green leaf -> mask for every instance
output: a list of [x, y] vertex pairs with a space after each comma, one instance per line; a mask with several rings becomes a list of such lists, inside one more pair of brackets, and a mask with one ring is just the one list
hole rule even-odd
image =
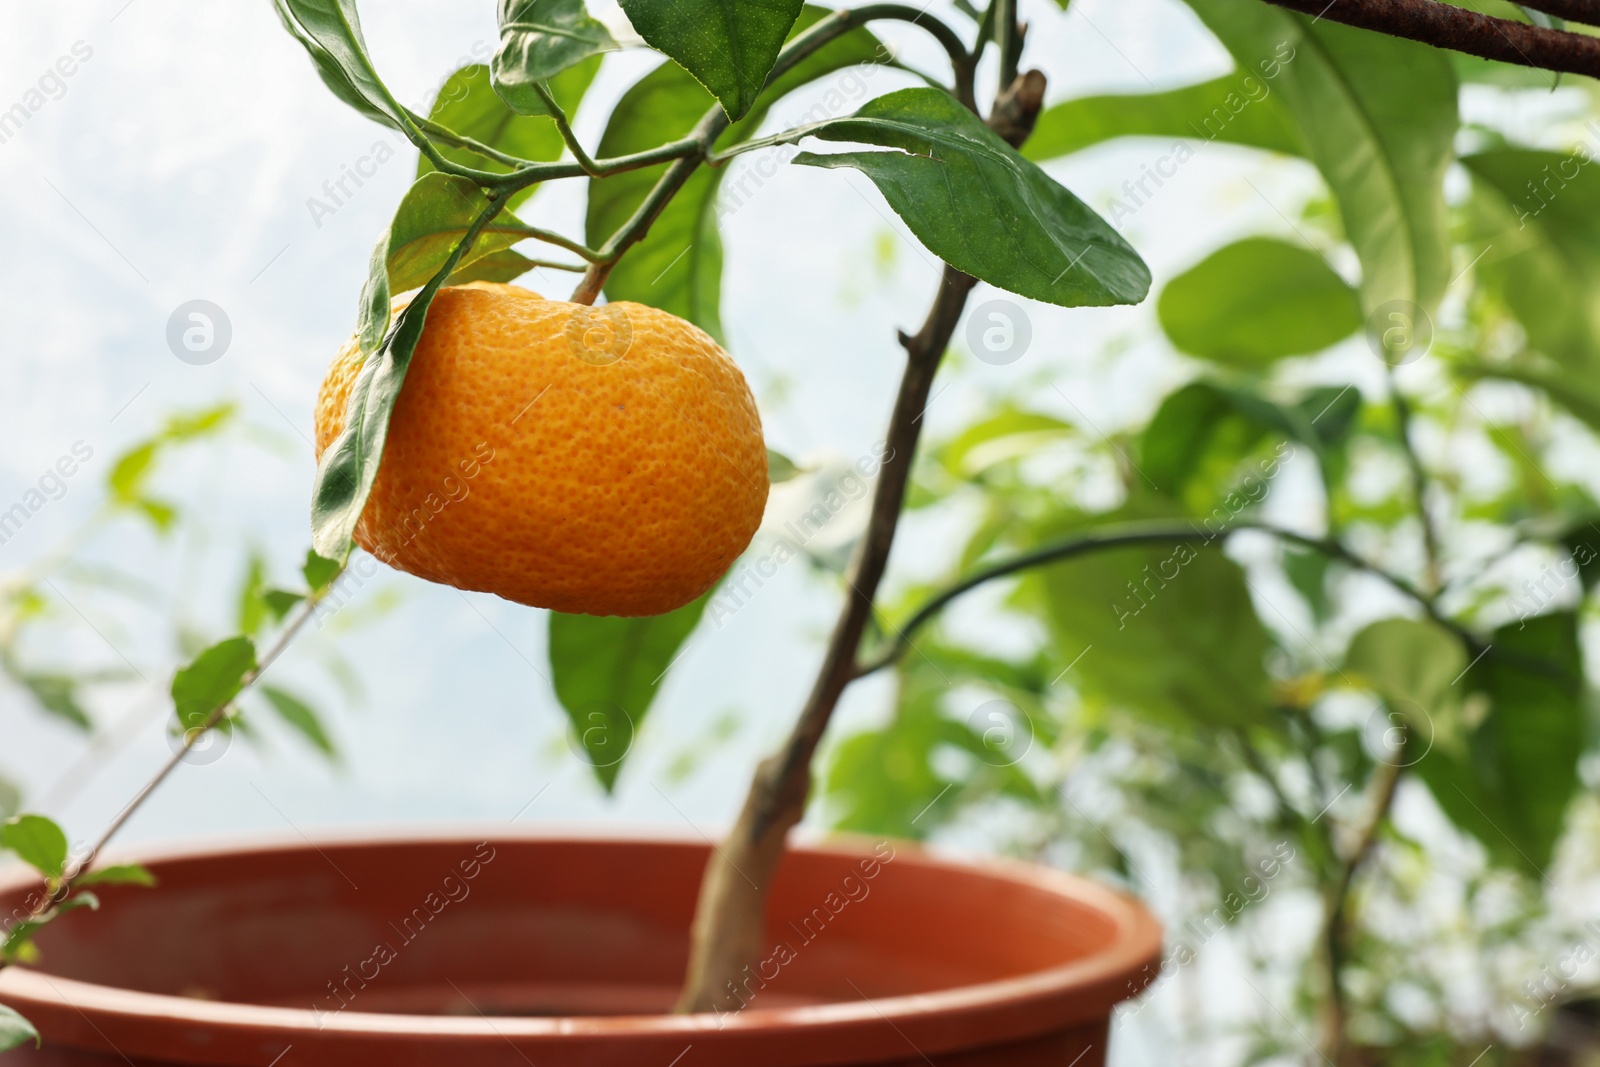
[[231, 702], [241, 690], [244, 677], [257, 667], [255, 647], [249, 637], [237, 636], [222, 641], [203, 651], [189, 664], [176, 672], [170, 691], [181, 727], [187, 730], [202, 726], [215, 711]]
[[151, 512], [171, 511], [170, 506], [146, 499], [145, 491], [159, 455], [173, 445], [190, 442], [209, 436], [226, 427], [237, 411], [235, 404], [225, 403], [191, 412], [181, 412], [169, 416], [163, 428], [155, 435], [130, 447], [114, 461], [107, 476], [107, 485], [114, 502], [121, 505], [140, 508], [156, 522], [158, 516]]
[[1480, 284], [1500, 298], [1525, 329], [1530, 347], [1569, 368], [1591, 372], [1600, 362], [1600, 307], [1596, 307], [1600, 289], [1600, 176], [1573, 154], [1504, 148], [1462, 158], [1481, 196], [1470, 205], [1475, 241], [1488, 247], [1473, 269]]
[[899, 90], [870, 101], [853, 115], [805, 127], [807, 134], [826, 140], [873, 144], [899, 151], [797, 155], [796, 164], [829, 168], [852, 167], [866, 174], [922, 243], [949, 265], [1013, 293], [1066, 307], [1139, 303], [1149, 291], [1150, 273], [1135, 251], [1101, 218], [1035, 164], [1025, 159], [944, 91], [928, 88]]
[[1307, 156], [1322, 173], [1338, 205], [1346, 232], [1363, 266], [1362, 305], [1367, 314], [1393, 299], [1412, 302], [1431, 313], [1450, 278], [1450, 246], [1442, 180], [1453, 157], [1453, 139], [1458, 126], [1457, 83], [1450, 61], [1441, 50], [1264, 5], [1226, 0], [1188, 0], [1189, 4], [1233, 56], [1240, 71], [1261, 72], [1296, 123]]
[[801, 11], [803, 0], [619, 0], [635, 31], [651, 46], [673, 59], [719, 100], [731, 120], [741, 119], [754, 107], [780, 51]]
[[[829, 748], [820, 791], [831, 825], [842, 830], [912, 839], [924, 838], [947, 823], [967, 805], [998, 794], [1024, 803], [1038, 803], [1042, 793], [1019, 765], [1031, 750], [1048, 751], [1053, 731], [1038, 704], [1038, 695], [1056, 672], [1035, 672], [1035, 664], [1016, 664], [924, 639], [918, 642], [919, 654], [903, 663], [895, 672], [898, 687], [894, 715], [887, 724], [847, 737]], [[973, 756], [965, 769], [942, 761], [953, 751]]]
[[[313, 488], [312, 509], [313, 551], [327, 558], [344, 558], [374, 481], [387, 436], [388, 424], [410, 361], [423, 332], [429, 306], [446, 276], [470, 256], [472, 249], [462, 246], [460, 255], [451, 250], [434, 275], [400, 313], [393, 329], [387, 332], [379, 352], [365, 360], [352, 387], [344, 430], [321, 455]], [[418, 180], [417, 185], [434, 180], [450, 180], [436, 172]], [[475, 185], [472, 194], [482, 197]]]
[[1457, 356], [1456, 371], [1471, 379], [1489, 377], [1518, 382], [1539, 390], [1592, 427], [1600, 427], [1600, 226], [1595, 222], [1600, 206], [1600, 179], [1579, 155], [1503, 148], [1466, 157], [1462, 161], [1474, 180], [1473, 194], [1466, 204], [1467, 245], [1482, 248], [1472, 269], [1480, 292], [1489, 297], [1492, 310], [1514, 317], [1526, 337], [1526, 349], [1506, 359], [1490, 362], [1470, 353]]
[[[728, 168], [699, 168], [653, 223], [645, 237], [616, 264], [604, 287], [610, 300], [635, 300], [686, 318], [721, 340], [720, 303], [723, 257], [717, 221], [722, 214], [739, 209], [744, 194], [727, 195], [719, 207], [718, 193]], [[645, 150], [688, 134], [716, 100], [679, 66], [664, 62], [630, 88], [612, 111], [598, 155], [612, 157]], [[773, 101], [836, 70], [864, 64], [863, 82], [881, 68], [873, 65], [885, 56], [881, 44], [867, 30], [858, 28], [835, 38], [779, 77], [752, 111], [718, 139], [721, 149], [753, 137]], [[666, 168], [664, 164], [590, 181], [586, 225], [589, 245], [600, 245], [632, 216]], [[827, 9], [807, 5], [794, 25], [797, 34], [828, 14]]]
[[261, 692], [285, 723], [294, 728], [330, 760], [338, 760], [339, 752], [314, 709], [292, 694], [277, 687], [262, 685]]
[[453, 272], [446, 281], [446, 286], [458, 286], [474, 281], [487, 281], [505, 283], [512, 282], [534, 268], [534, 262], [514, 250], [507, 249], [478, 258], [468, 265]]
[[24, 673], [17, 676], [17, 680], [28, 689], [42, 709], [85, 732], [93, 731], [93, 722], [78, 700], [78, 680], [68, 675]]
[[572, 722], [573, 730], [603, 788], [610, 794], [634, 739], [658, 693], [661, 680], [698, 623], [712, 593], [707, 593], [689, 604], [660, 616], [627, 618], [550, 614], [549, 655], [555, 693]]
[[[489, 201], [482, 189], [470, 180], [435, 171], [424, 174], [414, 182], [397, 209], [391, 225], [374, 250], [369, 265], [369, 277], [361, 293], [358, 331], [363, 351], [371, 355], [381, 344], [388, 329], [392, 296], [424, 285], [443, 267]], [[478, 258], [505, 250], [525, 238], [514, 226], [490, 225], [457, 264], [457, 271], [474, 263]]]
[[8, 818], [20, 810], [22, 803], [22, 793], [19, 787], [6, 778], [0, 777], [0, 818]]
[[1056, 417], [1005, 405], [996, 413], [969, 426], [936, 452], [937, 460], [956, 477], [964, 479], [973, 477], [996, 462], [1028, 456], [1053, 441], [1074, 437], [1077, 432], [1073, 425]]
[[1285, 357], [1320, 352], [1360, 330], [1363, 320], [1358, 295], [1314, 250], [1268, 238], [1249, 238], [1221, 248], [1170, 281], [1157, 301], [1158, 318], [1169, 339], [1182, 351], [1227, 366], [1251, 369], [1265, 367]]
[[1456, 731], [1439, 728], [1431, 751], [1416, 766], [1444, 813], [1483, 844], [1493, 862], [1539, 878], [1548, 866], [1564, 824], [1567, 806], [1580, 787], [1578, 764], [1586, 734], [1577, 618], [1573, 612], [1560, 612], [1506, 625], [1495, 632], [1490, 649], [1469, 671], [1464, 685], [1489, 701], [1487, 711], [1476, 723], [1469, 716]]
[[343, 569], [343, 565], [335, 559], [320, 556], [313, 550], [308, 550], [305, 562], [302, 567], [302, 574], [311, 592], [318, 593], [322, 591], [337, 578]]
[[[1358, 406], [1360, 394], [1353, 389], [1337, 391], [1330, 400], [1325, 389], [1315, 390], [1299, 404], [1279, 404], [1246, 387], [1201, 380], [1190, 383], [1167, 396], [1140, 438], [1140, 470], [1162, 494], [1187, 501], [1195, 513], [1210, 511], [1218, 494], [1234, 487], [1240, 465], [1268, 436], [1309, 446], [1322, 457], [1337, 449], [1349, 427], [1349, 404], [1342, 397], [1350, 395]], [[1262, 482], [1277, 472], [1276, 464], [1269, 460], [1255, 470]], [[1185, 493], [1192, 484], [1199, 483], [1204, 490], [1191, 500]]]
[[267, 589], [261, 595], [261, 600], [266, 610], [275, 622], [281, 622], [284, 618], [294, 607], [305, 599], [303, 594], [296, 592], [278, 589]]
[[11, 817], [0, 825], [0, 847], [9, 850], [49, 878], [59, 878], [63, 875], [69, 852], [68, 840], [63, 830], [53, 821], [41, 815], [25, 814]]
[[1344, 671], [1365, 679], [1382, 697], [1394, 704], [1413, 705], [1431, 716], [1459, 699], [1461, 691], [1451, 694], [1453, 684], [1469, 664], [1461, 639], [1432, 621], [1392, 618], [1371, 623], [1353, 637], [1344, 659]]
[[354, 0], [273, 0], [274, 6], [286, 30], [306, 48], [323, 81], [337, 97], [374, 121], [403, 130], [410, 126], [403, 109], [379, 78], [367, 54]]
[[1560, 543], [1572, 554], [1572, 561], [1586, 590], [1593, 589], [1600, 580], [1600, 522], [1595, 517], [1572, 523], [1560, 536]]
[[1130, 711], [1170, 725], [1242, 726], [1270, 724], [1273, 720], [1272, 688], [1263, 663], [1271, 641], [1254, 610], [1242, 570], [1215, 547], [1184, 546], [1120, 549], [1089, 554], [1048, 568], [1040, 576], [1049, 624], [1063, 661], [1077, 663], [1072, 674], [1080, 687]]
[[159, 445], [158, 440], [150, 440], [135, 446], [122, 454], [113, 464], [108, 476], [108, 486], [114, 499], [119, 503], [132, 505], [138, 502], [145, 481], [153, 465]]
[[136, 507], [150, 522], [158, 533], [163, 534], [170, 533], [176, 523], [179, 513], [177, 507], [162, 501], [146, 498], [137, 502]]
[[[491, 62], [493, 91], [514, 111], [523, 115], [546, 115], [547, 109], [534, 87], [603, 52], [615, 50], [619, 47], [605, 27], [589, 15], [582, 0], [499, 0], [500, 45]], [[457, 126], [451, 127], [460, 133], [469, 133]]]
[[0, 1052], [5, 1052], [18, 1047], [30, 1041], [37, 1047], [42, 1047], [42, 1042], [38, 1032], [28, 1020], [11, 1008], [0, 1004]]
[[770, 483], [775, 484], [791, 480], [803, 472], [791, 459], [775, 450], [767, 448], [767, 463]]
[[261, 597], [265, 584], [265, 561], [258, 552], [252, 552], [247, 563], [246, 570], [236, 600], [236, 625], [241, 633], [252, 636], [258, 633], [266, 619], [266, 609]]
[[158, 883], [156, 878], [147, 868], [137, 864], [111, 865], [88, 873], [76, 879], [76, 885], [83, 887], [95, 885], [135, 885], [145, 887], [153, 887]]
[[1334, 615], [1334, 605], [1329, 586], [1331, 562], [1326, 554], [1311, 549], [1286, 546], [1282, 554], [1282, 565], [1286, 578], [1305, 601], [1317, 625], [1325, 625]]
[[1305, 150], [1291, 116], [1271, 90], [1271, 83], [1251, 75], [1232, 74], [1211, 81], [1158, 93], [1085, 97], [1060, 103], [1043, 111], [1022, 151], [1031, 160], [1042, 161], [1068, 155], [1106, 141], [1125, 136], [1169, 137], [1236, 144], [1291, 155], [1302, 155]]

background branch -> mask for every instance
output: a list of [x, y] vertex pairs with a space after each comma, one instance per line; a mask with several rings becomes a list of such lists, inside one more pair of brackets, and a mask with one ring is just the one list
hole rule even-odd
[[[1600, 78], [1600, 39], [1488, 16], [1436, 0], [1310, 0], [1262, 0], [1267, 3], [1317, 17], [1502, 62]], [[1562, 5], [1561, 0], [1526, 5], [1544, 10]], [[1566, 0], [1578, 7], [1577, 0]]]

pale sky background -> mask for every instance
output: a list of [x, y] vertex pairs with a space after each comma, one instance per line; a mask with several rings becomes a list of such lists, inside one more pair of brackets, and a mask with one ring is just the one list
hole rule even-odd
[[[242, 408], [242, 429], [163, 468], [159, 494], [183, 502], [191, 520], [168, 542], [127, 520], [103, 535], [89, 555], [136, 573], [164, 592], [159, 611], [61, 585], [83, 612], [62, 614], [37, 658], [106, 666], [132, 662], [150, 683], [103, 689], [91, 710], [100, 723], [130, 725], [130, 737], [72, 802], [50, 809], [76, 839], [93, 836], [167, 754], [164, 689], [178, 660], [173, 623], [225, 637], [246, 546], [259, 546], [287, 584], [308, 543], [312, 401], [328, 360], [351, 330], [369, 252], [413, 176], [416, 151], [332, 98], [264, 0], [107, 0], [52, 6], [8, 1], [0, 44], [0, 112], [21, 99], [60, 56], [93, 49], [80, 68], [0, 151], [0, 280], [7, 316], [0, 356], [0, 511], [81, 440], [94, 457], [0, 552], [0, 571], [13, 570], [49, 551], [91, 511], [112, 458], [174, 412], [232, 399]], [[664, 685], [612, 801], [563, 743], [567, 724], [546, 683], [544, 613], [383, 571], [359, 591], [347, 616], [372, 615], [358, 627], [313, 630], [274, 669], [271, 677], [315, 698], [348, 760], [336, 771], [271, 722], [268, 752], [237, 744], [215, 764], [183, 768], [126, 829], [125, 842], [362, 825], [451, 821], [594, 822], [713, 834], [732, 817], [756, 759], [776, 745], [803, 698], [839, 597], [795, 562], [722, 628], [703, 626]], [[853, 460], [879, 440], [901, 362], [894, 329], [919, 323], [937, 273], [861, 174], [786, 166], [723, 224], [727, 253], [724, 316], [732, 354], [752, 381], [771, 445], [797, 458]], [[1098, 432], [1142, 422], [1160, 394], [1195, 371], [1154, 333], [1152, 308], [1069, 311], [1030, 305], [1034, 343], [1022, 361], [1001, 368], [958, 357], [929, 413], [929, 433], [949, 434], [994, 396], [1029, 386], [1027, 402]], [[1230, 61], [1177, 0], [1079, 0], [1064, 17], [1050, 0], [1024, 0], [1036, 27], [1025, 60], [1051, 75], [1050, 99], [1186, 85], [1227, 71]], [[1282, 233], [1317, 180], [1303, 165], [1208, 146], [1122, 228], [1163, 282], [1213, 248], [1244, 232]], [[378, 68], [400, 99], [421, 111], [445, 75], [495, 42], [494, 3], [369, 2], [362, 6], [366, 35]], [[0, 768], [38, 799], [84, 751], [83, 740], [0, 691]], [[1130, 140], [1082, 154], [1051, 171], [1099, 208], [1171, 145]], [[180, 362], [164, 343], [168, 315], [191, 298], [221, 305], [233, 327], [226, 356], [207, 367]], [[913, 516], [894, 562], [895, 582], [940, 570], [959, 525], [950, 516]], [[610, 101], [657, 60], [644, 50], [610, 57], [576, 124], [593, 146]], [[396, 155], [333, 215], [314, 222], [306, 201], [381, 141]], [[523, 217], [581, 234], [582, 182], [540, 192]], [[1172, 1005], [1142, 1013], [1119, 1036], [1119, 1063], [1152, 1062]], [[888, 690], [878, 678], [852, 690], [837, 722], [844, 728], [884, 715]], [[1349, 350], [1310, 365], [1306, 375], [1380, 377], [1378, 362]], [[928, 69], [940, 69], [940, 53], [914, 30], [891, 24], [882, 33]], [[1316, 521], [1291, 470], [1273, 497], [1298, 525]], [[352, 702], [319, 663], [334, 648], [352, 665], [363, 695]], [[768, 126], [777, 130], [809, 107], [828, 83], [779, 105]], [[706, 753], [696, 773], [680, 781], [666, 770], [687, 749]], [[531, 276], [523, 284], [564, 297], [572, 278]], [[731, 713], [739, 728], [720, 748], [707, 737]], [[870, 82], [873, 95], [908, 82], [884, 70]], [[982, 619], [981, 596], [955, 619]]]

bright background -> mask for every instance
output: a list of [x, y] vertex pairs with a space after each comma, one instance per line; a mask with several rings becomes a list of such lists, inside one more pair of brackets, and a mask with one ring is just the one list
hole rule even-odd
[[[247, 550], [258, 547], [285, 584], [307, 548], [313, 395], [330, 356], [351, 331], [370, 249], [411, 180], [417, 155], [396, 133], [369, 123], [330, 96], [264, 1], [99, 0], [77, 5], [9, 5], [0, 47], [0, 112], [19, 101], [79, 41], [93, 54], [0, 150], [0, 286], [7, 295], [0, 402], [0, 511], [80, 440], [94, 451], [86, 466], [0, 550], [0, 571], [16, 570], [49, 553], [95, 508], [111, 459], [178, 411], [234, 400], [243, 413], [236, 431], [175, 458], [159, 479], [160, 494], [184, 504], [186, 521], [166, 540], [136, 521], [119, 522], [88, 551], [159, 590], [155, 606], [101, 595], [54, 620], [54, 662], [130, 669], [140, 677], [100, 690], [90, 710], [111, 741], [88, 755], [82, 736], [40, 715], [22, 692], [0, 692], [0, 770], [80, 840], [95, 835], [167, 754], [165, 687], [182, 656], [173, 633], [225, 636]], [[307, 633], [270, 675], [315, 698], [346, 759], [335, 769], [270, 721], [261, 747], [236, 742], [217, 762], [183, 768], [126, 828], [125, 842], [437, 821], [601, 822], [714, 834], [733, 817], [756, 759], [776, 745], [802, 701], [839, 599], [833, 585], [794, 561], [723, 626], [702, 625], [665, 683], [612, 800], [568, 747], [566, 721], [548, 686], [543, 613], [380, 570], [327, 625]], [[797, 459], [848, 461], [871, 452], [886, 420], [900, 363], [895, 328], [915, 328], [932, 294], [938, 270], [858, 173], [783, 168], [724, 219], [726, 332], [760, 402], [770, 444]], [[996, 368], [957, 353], [928, 414], [930, 435], [949, 434], [994, 396], [1027, 389], [1029, 404], [1099, 433], [1142, 422], [1164, 392], [1191, 372], [1158, 335], [1150, 308], [1069, 311], [1030, 306], [1034, 343], [1022, 361]], [[1232, 63], [1178, 0], [1078, 0], [1064, 19], [1050, 0], [1022, 4], [1038, 25], [1025, 59], [1051, 75], [1050, 101], [1096, 92], [1161, 90], [1225, 73]], [[1289, 231], [1291, 211], [1318, 183], [1307, 166], [1208, 145], [1121, 227], [1155, 271], [1155, 287], [1236, 233]], [[496, 39], [493, 5], [386, 0], [362, 11], [373, 58], [400, 100], [421, 111], [450, 70], [487, 57]], [[1083, 153], [1052, 171], [1101, 209], [1171, 145], [1135, 139]], [[174, 357], [164, 337], [173, 309], [198, 297], [225, 309], [233, 340], [220, 362], [196, 367]], [[934, 572], [957, 540], [947, 518], [912, 517], [894, 561], [895, 582]], [[594, 145], [609, 104], [657, 59], [643, 50], [610, 57], [577, 120], [579, 136]], [[1174, 986], [1119, 1033], [1119, 1064], [1165, 1062], [1161, 1037], [1182, 1005]], [[331, 215], [314, 219], [308, 201], [382, 142], [394, 155]], [[582, 182], [540, 192], [523, 217], [581, 234]], [[852, 688], [837, 722], [844, 729], [887, 713], [887, 678]], [[784, 101], [767, 125], [781, 129], [842, 80], [836, 77]], [[882, 34], [932, 70], [940, 58], [914, 30], [891, 26]], [[1382, 365], [1349, 346], [1325, 358], [1375, 384]], [[1293, 517], [1300, 495], [1290, 472], [1271, 505]], [[523, 284], [564, 297], [571, 277], [530, 275]], [[872, 96], [907, 82], [883, 70], [868, 81]], [[336, 651], [352, 668], [342, 687], [324, 665]], [[985, 619], [980, 594], [956, 621]], [[955, 845], [984, 848], [983, 835], [966, 834]], [[1000, 295], [981, 287], [973, 306]]]

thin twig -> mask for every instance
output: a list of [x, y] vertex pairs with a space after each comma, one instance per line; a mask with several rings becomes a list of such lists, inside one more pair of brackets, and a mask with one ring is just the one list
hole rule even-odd
[[1357, 829], [1352, 847], [1327, 895], [1321, 941], [1321, 952], [1325, 968], [1326, 993], [1319, 1022], [1319, 1046], [1328, 1063], [1339, 1064], [1346, 1063], [1348, 1012], [1342, 978], [1348, 951], [1351, 891], [1357, 877], [1375, 848], [1380, 830], [1390, 811], [1405, 768], [1403, 759], [1407, 741], [1404, 732], [1391, 760], [1380, 763], [1373, 773], [1368, 819]]
[[79, 880], [90, 871], [102, 851], [156, 790], [172, 774], [202, 737], [224, 721], [237, 698], [251, 688], [293, 642], [339, 576], [335, 574], [319, 591], [310, 593], [267, 651], [260, 657], [257, 666], [242, 676], [239, 691], [229, 700], [213, 708], [201, 724], [185, 731], [182, 743], [157, 771], [111, 821], [86, 854], [65, 872], [51, 893], [46, 894], [21, 922], [35, 921], [69, 897]]
[[1307, 536], [1260, 521], [1241, 519], [1220, 530], [1208, 530], [1193, 520], [1136, 522], [1103, 527], [997, 561], [976, 571], [930, 598], [896, 629], [896, 637], [885, 650], [859, 668], [858, 678], [889, 666], [909, 649], [913, 635], [953, 600], [989, 581], [1094, 552], [1146, 544], [1213, 543], [1242, 530], [1256, 531], [1305, 547], [1378, 577], [1423, 608], [1434, 621], [1446, 627], [1474, 648], [1482, 647], [1479, 638], [1439, 612], [1432, 598], [1415, 586], [1359, 556], [1335, 540]]
[[1399, 388], [1392, 366], [1388, 371], [1388, 384], [1391, 401], [1396, 415], [1398, 440], [1407, 462], [1412, 491], [1420, 520], [1425, 554], [1428, 591], [1436, 596], [1444, 586], [1441, 545], [1441, 539], [1429, 510], [1429, 479], [1412, 438], [1412, 410], [1408, 400]]
[[602, 173], [594, 160], [585, 150], [572, 129], [565, 111], [551, 93], [545, 83], [536, 81], [534, 88], [547, 110], [564, 142], [578, 164], [589, 176], [597, 176]]

